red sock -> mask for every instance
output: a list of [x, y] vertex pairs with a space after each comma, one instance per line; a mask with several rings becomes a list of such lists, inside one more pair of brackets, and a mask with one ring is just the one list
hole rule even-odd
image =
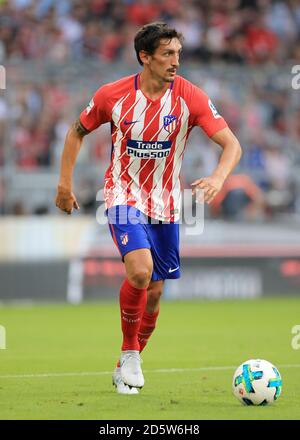
[[[159, 310], [156, 312], [152, 314], [149, 313], [145, 310], [142, 318], [140, 328], [138, 334], [138, 339], [140, 347], [140, 352], [142, 352], [148, 342], [148, 341], [156, 326], [156, 322], [159, 314]], [[117, 367], [120, 367], [120, 360], [118, 360], [117, 365]]]
[[145, 308], [147, 300], [147, 288], [141, 289], [133, 287], [126, 278], [123, 283], [120, 290], [120, 301], [121, 323], [123, 336], [122, 351], [129, 350], [139, 350], [140, 348], [138, 340], [138, 334], [142, 318]]
[[140, 352], [142, 352], [148, 341], [155, 328], [157, 319], [159, 314], [159, 310], [154, 313], [150, 314], [145, 309], [142, 319], [138, 334], [138, 339], [140, 346]]

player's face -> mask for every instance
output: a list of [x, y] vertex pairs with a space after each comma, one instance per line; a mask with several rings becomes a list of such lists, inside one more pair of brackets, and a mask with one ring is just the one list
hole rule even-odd
[[182, 48], [181, 44], [177, 38], [170, 39], [162, 39], [159, 46], [154, 53], [154, 54], [148, 57], [149, 62], [148, 66], [151, 72], [156, 78], [161, 80], [165, 82], [170, 82], [174, 80], [177, 70], [179, 66], [179, 59]]

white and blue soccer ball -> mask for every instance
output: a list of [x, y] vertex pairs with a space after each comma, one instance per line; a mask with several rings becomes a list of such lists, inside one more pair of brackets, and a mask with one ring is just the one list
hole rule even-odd
[[252, 359], [242, 363], [234, 373], [232, 386], [234, 394], [239, 401], [245, 405], [266, 405], [271, 404], [277, 400], [281, 394], [282, 384], [281, 376], [277, 368], [271, 363], [265, 360], [256, 359]]

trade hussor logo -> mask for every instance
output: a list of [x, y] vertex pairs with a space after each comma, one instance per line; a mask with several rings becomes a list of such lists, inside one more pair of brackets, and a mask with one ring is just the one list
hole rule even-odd
[[129, 156], [140, 158], [153, 159], [165, 158], [165, 157], [169, 156], [171, 149], [171, 145], [172, 145], [171, 141], [145, 141], [127, 140], [126, 151]]
[[170, 133], [171, 133], [175, 130], [178, 123], [178, 120], [176, 116], [174, 115], [167, 115], [169, 116], [164, 116], [163, 121], [164, 129]]

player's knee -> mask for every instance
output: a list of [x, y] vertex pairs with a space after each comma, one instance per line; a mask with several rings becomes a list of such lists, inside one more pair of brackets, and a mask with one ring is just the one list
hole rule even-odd
[[142, 289], [143, 288], [147, 288], [150, 282], [151, 278], [151, 271], [146, 268], [139, 268], [131, 273], [129, 277], [129, 280], [134, 287]]

